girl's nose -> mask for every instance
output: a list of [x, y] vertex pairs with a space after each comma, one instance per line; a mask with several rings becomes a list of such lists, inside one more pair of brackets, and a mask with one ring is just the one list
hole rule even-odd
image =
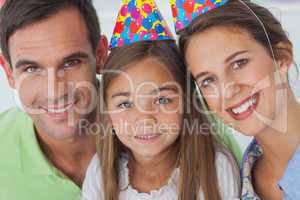
[[151, 115], [147, 115], [143, 114], [141, 115], [139, 115], [136, 120], [136, 125], [138, 132], [153, 132], [156, 127], [157, 121], [155, 117]]

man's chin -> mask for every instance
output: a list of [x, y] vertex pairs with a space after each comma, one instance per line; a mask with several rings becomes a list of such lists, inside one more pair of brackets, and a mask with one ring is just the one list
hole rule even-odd
[[53, 139], [56, 140], [60, 141], [71, 140], [79, 136], [78, 129], [79, 128], [71, 127], [65, 127], [57, 126], [59, 127], [55, 127], [47, 128], [44, 133], [40, 133], [43, 134], [47, 134], [48, 137]]
[[67, 121], [59, 123], [54, 123], [49, 121], [38, 119], [40, 120], [34, 120], [35, 127], [38, 135], [40, 135], [40, 137], [47, 138], [60, 141], [69, 140], [71, 140], [76, 137], [80, 134], [79, 132], [78, 125], [71, 125], [67, 123]]
[[94, 115], [84, 116], [74, 115], [73, 118], [69, 118], [66, 120], [56, 121], [46, 115], [41, 115], [39, 116], [32, 116], [32, 118], [36, 127], [38, 133], [47, 135], [50, 138], [57, 140], [71, 140], [77, 137], [82, 136], [87, 132], [86, 128], [84, 129], [80, 128], [83, 120], [86, 121], [91, 122], [95, 120]]

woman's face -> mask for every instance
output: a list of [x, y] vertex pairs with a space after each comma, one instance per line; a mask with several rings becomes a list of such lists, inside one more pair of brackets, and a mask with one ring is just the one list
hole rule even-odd
[[277, 96], [282, 94], [276, 89], [275, 80], [275, 63], [264, 47], [257, 42], [244, 30], [230, 28], [218, 27], [209, 29], [192, 37], [186, 51], [186, 59], [189, 70], [191, 71], [210, 109], [215, 112], [228, 124], [234, 128], [247, 135], [255, 135], [263, 130], [274, 122], [279, 112], [276, 106], [280, 101], [276, 101]]
[[123, 73], [112, 79], [107, 89], [106, 95], [106, 99], [112, 122], [118, 138], [126, 147], [130, 149], [135, 156], [140, 156], [149, 158], [156, 156], [165, 151], [175, 142], [179, 134], [182, 121], [181, 108], [182, 95], [180, 94], [180, 90], [171, 75], [167, 70], [165, 66], [153, 58], [147, 58], [140, 61], [129, 65]]

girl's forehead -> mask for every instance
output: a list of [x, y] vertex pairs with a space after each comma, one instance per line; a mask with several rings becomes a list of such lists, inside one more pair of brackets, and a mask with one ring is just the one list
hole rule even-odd
[[149, 58], [132, 64], [127, 66], [124, 70], [119, 70], [118, 75], [112, 80], [110, 85], [116, 87], [124, 87], [124, 88], [129, 86], [140, 87], [140, 85], [146, 85], [144, 84], [151, 85], [160, 85], [165, 83], [174, 81], [174, 79], [170, 70], [161, 62], [155, 59], [151, 58]]

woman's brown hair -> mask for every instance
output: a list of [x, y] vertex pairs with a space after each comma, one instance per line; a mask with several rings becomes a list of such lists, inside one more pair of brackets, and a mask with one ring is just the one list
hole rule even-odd
[[[142, 60], [148, 58], [154, 58], [161, 62], [171, 73], [175, 82], [181, 86], [184, 98], [183, 103], [183, 118], [189, 126], [198, 123], [209, 123], [205, 115], [200, 113], [195, 104], [196, 90], [196, 86], [193, 80], [188, 78], [185, 66], [175, 42], [176, 41], [151, 41], [139, 42], [128, 46], [117, 48], [112, 50], [107, 61], [102, 78], [101, 86], [103, 93], [101, 103], [105, 109], [106, 99], [105, 92], [111, 80], [118, 75], [110, 73], [105, 73], [105, 70], [124, 70], [128, 65]], [[215, 143], [214, 136], [209, 132], [203, 133], [196, 129], [190, 130], [188, 126], [183, 126], [177, 142], [175, 142], [178, 160], [174, 167], [179, 167], [180, 171], [179, 190], [178, 200], [196, 200], [200, 198], [200, 191], [203, 192], [205, 199], [214, 200], [220, 200], [220, 195], [215, 162]], [[101, 124], [105, 127], [110, 127], [109, 131], [103, 132], [97, 138], [97, 149], [100, 162], [102, 177], [104, 199], [109, 200], [115, 200], [119, 199], [119, 184], [118, 180], [119, 174], [119, 156], [124, 152], [128, 153], [126, 147], [119, 141], [114, 133], [112, 125], [107, 114], [101, 114]], [[201, 104], [197, 101], [198, 107]]]
[[[282, 59], [287, 53], [293, 57], [292, 44], [289, 39], [281, 24], [269, 10], [257, 4], [253, 3], [248, 0], [229, 0], [226, 4], [207, 13], [196, 18], [190, 26], [178, 32], [180, 36], [179, 41], [179, 46], [182, 54], [184, 57], [190, 41], [196, 35], [212, 27], [222, 27], [235, 28], [246, 31], [252, 37], [260, 44], [262, 45], [269, 54], [277, 60]], [[287, 48], [277, 45], [281, 43], [287, 44]]]

